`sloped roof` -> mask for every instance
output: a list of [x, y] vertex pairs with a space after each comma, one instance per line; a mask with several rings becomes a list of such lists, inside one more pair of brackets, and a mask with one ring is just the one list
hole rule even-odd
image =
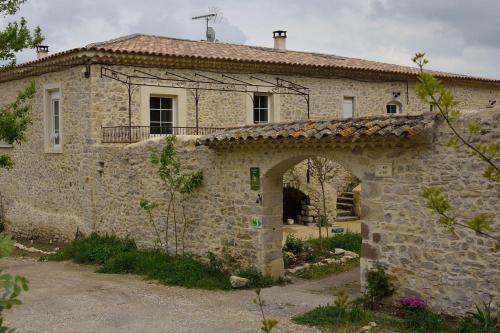
[[[269, 64], [306, 67], [320, 69], [338, 69], [408, 75], [416, 75], [418, 72], [416, 68], [367, 60], [317, 53], [286, 50], [278, 50], [271, 48], [215, 42], [197, 41], [142, 34], [133, 34], [102, 42], [90, 44], [84, 47], [57, 53], [43, 59], [19, 65], [18, 68], [41, 63], [63, 56], [85, 51], [97, 51], [107, 53], [125, 55], [137, 55], [166, 56], [171, 58], [214, 60], [261, 64]], [[500, 80], [490, 79], [451, 73], [432, 71], [428, 71], [439, 77], [445, 78], [471, 80], [478, 81], [500, 83]]]
[[434, 122], [434, 116], [424, 115], [417, 116], [395, 116], [354, 118], [338, 120], [317, 120], [299, 121], [280, 123], [275, 123], [237, 127], [229, 129], [199, 138], [197, 142], [201, 145], [213, 146], [222, 143], [235, 143], [247, 141], [293, 139], [322, 139], [326, 138], [346, 142], [354, 142], [360, 140], [365, 140], [394, 137], [401, 138], [416, 136], [423, 133], [426, 129], [430, 128]]
[[[139, 34], [133, 34], [104, 42], [89, 44], [86, 48], [115, 52], [136, 53], [143, 53], [159, 55], [226, 60], [282, 64], [302, 66], [328, 67], [363, 70], [414, 75], [418, 74], [417, 68], [354, 58], [345, 57], [327, 54], [286, 50], [279, 50], [272, 48], [235, 44], [179, 39], [159, 36]], [[465, 78], [473, 78], [465, 75], [434, 71], [430, 71], [434, 74], [442, 77]]]

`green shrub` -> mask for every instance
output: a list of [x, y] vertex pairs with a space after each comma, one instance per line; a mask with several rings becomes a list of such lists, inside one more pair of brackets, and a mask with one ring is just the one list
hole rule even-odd
[[404, 319], [405, 327], [410, 330], [416, 332], [443, 332], [445, 328], [444, 321], [440, 316], [429, 311], [425, 310], [416, 310], [412, 311], [406, 311]]
[[[348, 232], [347, 233], [334, 236], [329, 238], [323, 239], [323, 243], [326, 249], [333, 251], [336, 248], [340, 248], [360, 254], [361, 250], [362, 238], [360, 234]], [[318, 250], [319, 247], [319, 239], [311, 239], [306, 242]]]
[[[231, 287], [228, 273], [223, 268], [223, 263], [213, 254], [208, 255], [209, 263], [204, 263], [190, 256], [170, 256], [158, 250], [138, 250], [134, 242], [127, 239], [123, 240], [113, 236], [101, 236], [94, 234], [84, 239], [75, 241], [63, 250], [47, 258], [51, 260], [72, 260], [79, 263], [93, 263], [102, 265], [97, 272], [106, 273], [126, 274], [130, 273], [143, 275], [150, 279], [155, 279], [164, 284], [181, 286], [189, 288], [212, 289], [230, 289]], [[250, 280], [250, 288], [267, 287], [277, 284], [283, 283], [283, 280], [277, 280], [264, 276], [255, 270], [245, 270], [242, 275]]]
[[265, 276], [254, 268], [250, 268], [239, 272], [237, 275], [241, 277], [245, 278], [249, 280], [248, 288], [263, 288], [270, 287], [274, 285], [283, 285], [285, 281], [281, 278], [275, 279], [269, 276]]
[[304, 241], [298, 238], [292, 234], [288, 234], [290, 235], [287, 235], [285, 243], [283, 247], [283, 251], [290, 252], [294, 254], [294, 255], [298, 255], [304, 251]]
[[490, 301], [489, 303], [483, 303], [482, 308], [475, 304], [476, 312], [468, 312], [469, 316], [462, 321], [460, 325], [460, 332], [465, 333], [500, 333], [500, 311], [493, 308]]
[[366, 288], [366, 297], [368, 300], [369, 304], [372, 308], [376, 307], [381, 300], [386, 297], [392, 294], [393, 290], [392, 286], [389, 280], [389, 277], [381, 265], [377, 264], [375, 267], [367, 271], [366, 276], [367, 285]]
[[121, 274], [128, 273], [132, 273], [144, 275], [148, 278], [157, 280], [164, 284], [181, 286], [189, 288], [212, 289], [230, 289], [229, 276], [223, 271], [216, 271], [208, 264], [202, 263], [189, 256], [170, 256], [158, 251], [131, 251], [118, 254], [108, 260], [98, 271], [102, 273], [116, 273]]
[[58, 261], [71, 259], [77, 263], [94, 264], [102, 264], [115, 255], [124, 252], [133, 251], [137, 249], [135, 242], [129, 239], [121, 239], [114, 236], [101, 236], [93, 232], [89, 237], [75, 241], [61, 251], [53, 255], [47, 256], [48, 260]]

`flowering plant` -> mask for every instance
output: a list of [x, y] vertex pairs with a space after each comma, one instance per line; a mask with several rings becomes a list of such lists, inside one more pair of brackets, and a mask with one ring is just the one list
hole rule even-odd
[[426, 302], [422, 299], [418, 297], [413, 296], [411, 297], [404, 297], [399, 300], [401, 301], [399, 301], [403, 308], [410, 310], [424, 310], [426, 307]]

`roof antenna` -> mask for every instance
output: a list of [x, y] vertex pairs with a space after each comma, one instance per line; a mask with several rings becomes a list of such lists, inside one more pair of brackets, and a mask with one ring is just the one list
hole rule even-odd
[[193, 20], [204, 19], [206, 20], [206, 40], [211, 42], [215, 42], [216, 41], [214, 28], [209, 26], [209, 22], [211, 22], [215, 24], [220, 22], [221, 21], [223, 16], [221, 10], [217, 7], [209, 7], [209, 14], [208, 14], [192, 17]]

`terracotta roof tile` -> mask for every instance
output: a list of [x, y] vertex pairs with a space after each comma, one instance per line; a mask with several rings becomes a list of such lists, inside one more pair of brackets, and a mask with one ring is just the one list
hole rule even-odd
[[[53, 59], [61, 55], [82, 51], [99, 51], [125, 54], [154, 55], [197, 59], [220, 60], [299, 66], [310, 66], [318, 68], [334, 68], [352, 70], [360, 70], [408, 75], [416, 75], [418, 72], [416, 68], [367, 60], [317, 53], [295, 51], [245, 45], [180, 39], [158, 36], [139, 34], [133, 34], [103, 42], [90, 44], [82, 48], [70, 50], [53, 55], [41, 60], [19, 65], [20, 67]], [[428, 71], [440, 77], [475, 80], [500, 83], [500, 80], [491, 79], [434, 71]]]
[[[417, 68], [354, 58], [326, 54], [285, 50], [277, 50], [273, 48], [260, 47], [247, 45], [188, 40], [141, 34], [134, 34], [105, 42], [90, 44], [86, 48], [96, 48], [102, 50], [135, 53], [147, 53], [151, 54], [212, 59], [217, 59], [282, 64], [340, 68], [366, 70], [405, 74], [418, 74]], [[429, 71], [438, 76], [456, 78], [484, 79], [465, 75], [434, 71]]]
[[336, 120], [301, 121], [282, 123], [265, 124], [240, 127], [228, 129], [198, 139], [198, 144], [212, 146], [220, 143], [237, 142], [259, 139], [268, 140], [275, 140], [283, 138], [306, 139], [316, 139], [329, 138], [333, 140], [349, 141], [370, 140], [374, 138], [391, 137], [405, 138], [421, 134], [425, 129], [433, 124], [433, 117], [429, 117], [422, 115], [417, 116], [399, 116], [377, 117]]

